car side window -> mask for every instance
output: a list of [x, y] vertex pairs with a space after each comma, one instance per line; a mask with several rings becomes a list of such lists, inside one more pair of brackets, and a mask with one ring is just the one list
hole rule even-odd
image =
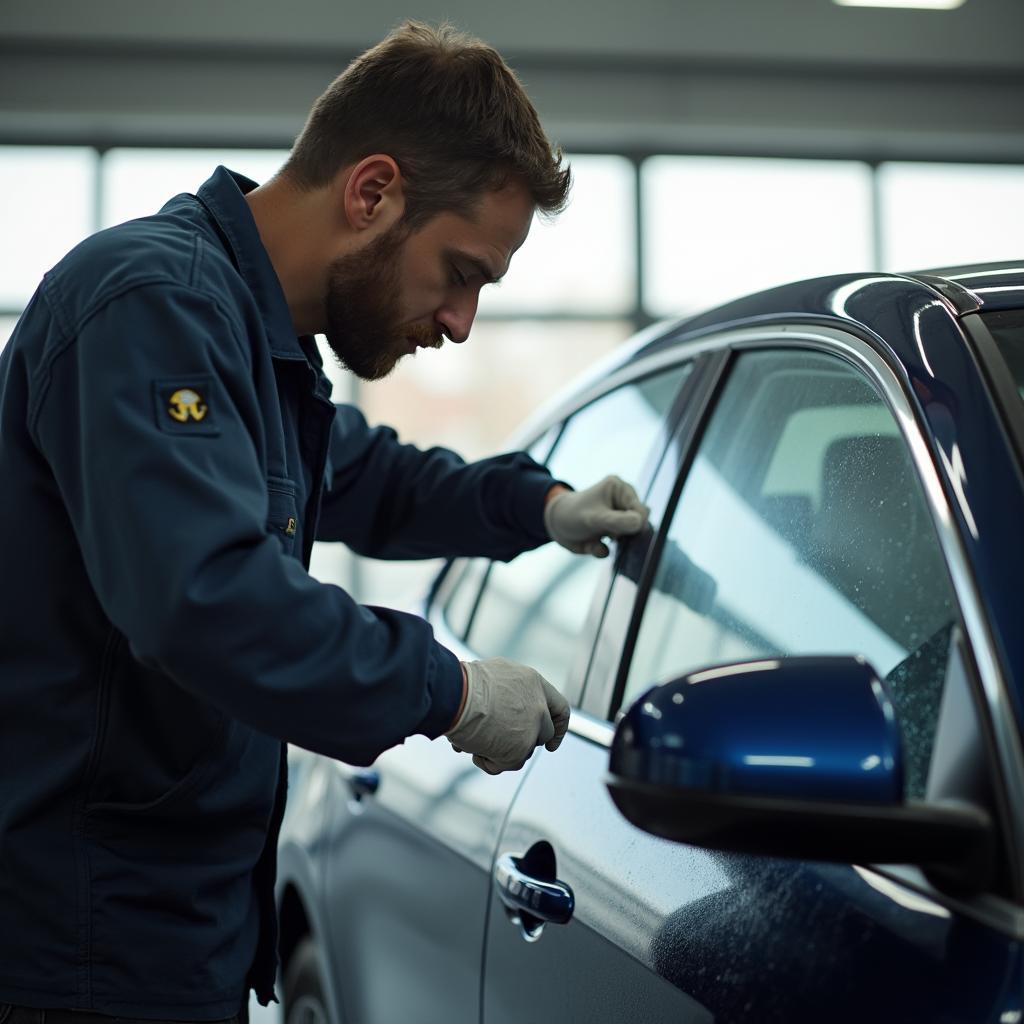
[[[490, 561], [485, 558], [466, 558], [457, 560], [450, 570], [452, 580], [446, 587], [441, 607], [446, 624], [460, 640], [465, 640], [466, 635]], [[524, 450], [539, 463], [545, 463], [554, 443], [560, 434], [562, 425], [558, 424], [548, 429]]]
[[690, 468], [671, 522], [639, 628], [623, 696], [626, 704], [651, 685], [702, 667], [765, 656], [855, 654], [864, 656], [889, 685], [903, 730], [908, 797], [923, 797], [956, 608], [951, 585], [920, 482], [894, 417], [869, 382], [844, 360], [820, 353], [771, 351], [747, 353], [738, 358]]
[[[576, 647], [602, 567], [601, 559], [574, 555], [551, 542], [523, 554], [510, 563], [492, 562], [483, 591], [473, 613], [466, 641], [469, 648], [483, 657], [502, 656], [531, 665], [557, 685], [570, 670]], [[635, 483], [662, 431], [671, 406], [692, 366], [686, 364], [619, 387], [582, 408], [565, 423], [547, 465], [553, 476], [581, 489], [613, 473]]]

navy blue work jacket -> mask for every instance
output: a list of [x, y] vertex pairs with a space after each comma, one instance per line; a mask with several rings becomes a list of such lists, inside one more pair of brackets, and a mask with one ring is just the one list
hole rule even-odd
[[87, 1009], [126, 1017], [212, 1020], [236, 1014], [251, 985], [264, 1003], [273, 997], [276, 937], [273, 892], [277, 832], [285, 803], [285, 741], [360, 765], [414, 733], [438, 737], [453, 721], [462, 691], [459, 664], [416, 616], [359, 605], [340, 588], [315, 581], [306, 572], [313, 538], [344, 542], [357, 553], [392, 559], [474, 554], [507, 559], [546, 540], [541, 511], [551, 477], [523, 453], [467, 465], [452, 452], [402, 446], [388, 428], [370, 429], [356, 408], [335, 405], [312, 338], [294, 336], [285, 299], [243, 195], [255, 184], [220, 167], [195, 195], [176, 196], [157, 214], [87, 238], [45, 277], [0, 359], [0, 536], [0, 1003]]

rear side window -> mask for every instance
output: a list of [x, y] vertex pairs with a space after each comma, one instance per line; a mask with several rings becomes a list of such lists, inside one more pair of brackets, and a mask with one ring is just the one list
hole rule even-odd
[[904, 733], [908, 796], [923, 797], [955, 613], [952, 588], [919, 480], [895, 420], [869, 382], [839, 358], [808, 352], [758, 352], [739, 357], [684, 484], [641, 623], [625, 689], [627, 703], [652, 684], [704, 667], [765, 656], [825, 654], [862, 654], [889, 684]]
[[1024, 400], [1024, 311], [1010, 311], [987, 314], [982, 317], [994, 339], [1004, 359], [1018, 394]]
[[[508, 563], [491, 563], [483, 591], [472, 612], [466, 641], [469, 648], [483, 657], [502, 656], [529, 664], [558, 685], [568, 673], [602, 568], [602, 560], [574, 555], [551, 542]], [[609, 474], [616, 474], [635, 484], [657, 444], [664, 442], [663, 427], [673, 403], [691, 367], [687, 364], [620, 387], [584, 407], [565, 423], [547, 465], [554, 476], [577, 488], [587, 487]]]
[[[460, 640], [464, 640], [479, 598], [480, 590], [490, 564], [486, 557], [458, 560], [451, 570], [454, 581], [447, 589], [447, 595], [443, 602], [442, 612], [447, 625]], [[528, 454], [538, 462], [545, 463], [550, 452], [561, 431], [561, 424], [547, 430], [526, 449]]]

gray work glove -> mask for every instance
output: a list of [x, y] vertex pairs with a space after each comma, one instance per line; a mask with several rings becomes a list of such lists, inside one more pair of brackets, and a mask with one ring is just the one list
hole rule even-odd
[[565, 491], [550, 499], [544, 509], [544, 523], [550, 537], [575, 554], [590, 554], [603, 559], [609, 554], [609, 548], [601, 541], [604, 536], [617, 537], [639, 533], [647, 523], [649, 510], [640, 500], [634, 488], [617, 476], [607, 476], [597, 484], [580, 492]]
[[522, 768], [537, 746], [544, 744], [549, 751], [557, 749], [566, 731], [570, 715], [569, 704], [562, 695], [532, 668], [503, 658], [494, 658], [481, 661], [464, 662], [467, 684], [465, 705], [457, 723], [445, 734], [457, 752], [467, 751], [473, 754], [473, 764], [492, 775]]

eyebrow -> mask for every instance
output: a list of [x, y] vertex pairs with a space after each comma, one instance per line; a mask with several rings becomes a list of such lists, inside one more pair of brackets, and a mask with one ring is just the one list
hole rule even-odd
[[449, 250], [447, 254], [448, 258], [452, 260], [467, 263], [483, 278], [486, 284], [494, 284], [499, 283], [504, 275], [494, 276], [490, 268], [485, 261], [477, 257], [461, 251], [455, 250]]

